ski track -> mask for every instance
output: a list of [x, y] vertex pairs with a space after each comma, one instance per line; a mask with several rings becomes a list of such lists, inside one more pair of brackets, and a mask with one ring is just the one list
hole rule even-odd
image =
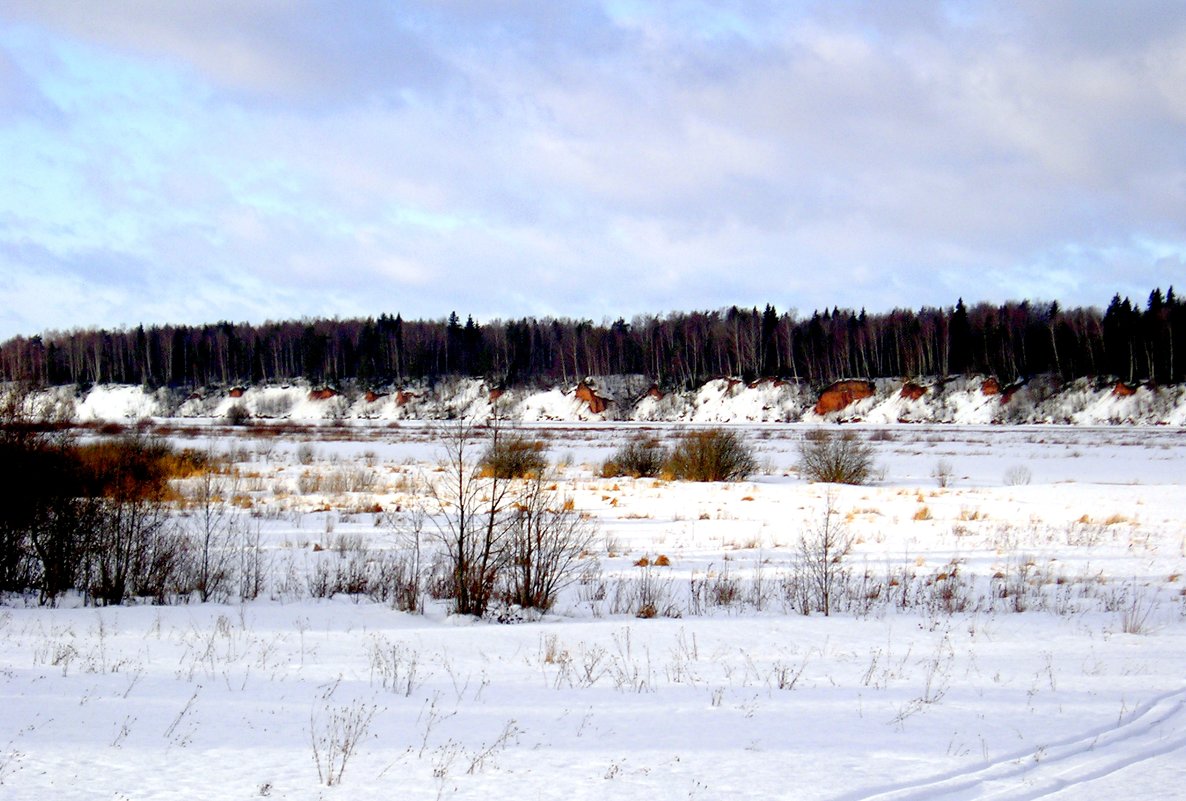
[[1117, 725], [1102, 727], [1034, 749], [1025, 750], [963, 770], [956, 770], [926, 779], [848, 793], [838, 797], [835, 801], [922, 801], [926, 799], [991, 799], [995, 801], [1033, 801], [1086, 785], [1130, 766], [1186, 750], [1186, 688], [1158, 696], [1142, 705]]

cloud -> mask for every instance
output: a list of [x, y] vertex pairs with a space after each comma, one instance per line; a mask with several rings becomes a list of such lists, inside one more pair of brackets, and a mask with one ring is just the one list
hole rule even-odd
[[293, 104], [309, 109], [332, 107], [374, 97], [397, 103], [402, 90], [429, 91], [440, 87], [449, 70], [420, 40], [390, 4], [361, 2], [332, 6], [307, 0], [302, 2], [215, 0], [199, 3], [158, 3], [151, 0], [117, 0], [103, 5], [15, 0], [7, 12], [21, 21], [37, 24], [89, 43], [169, 65], [185, 66], [215, 87], [245, 102]]
[[1071, 303], [1106, 303], [1114, 288], [1174, 282], [1186, 236], [1186, 11], [1179, 4], [1019, 3], [634, 3], [627, 0], [566, 6], [525, 2], [242, 3], [163, 4], [123, 0], [103, 5], [15, 0], [0, 13], [0, 107], [23, 110], [0, 121], [1, 180], [24, 191], [0, 200], [0, 240], [17, 266], [29, 242], [54, 257], [42, 267], [111, 294], [107, 307], [86, 306], [67, 293], [45, 317], [75, 317], [81, 325], [136, 318], [142, 308], [180, 316], [370, 314], [514, 316], [542, 312], [594, 317], [736, 303], [884, 308], [1032, 294]]

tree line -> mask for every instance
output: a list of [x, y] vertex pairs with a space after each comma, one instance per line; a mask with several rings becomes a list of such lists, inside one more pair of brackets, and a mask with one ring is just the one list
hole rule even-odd
[[375, 318], [162, 326], [79, 330], [13, 338], [0, 345], [0, 380], [46, 385], [116, 383], [175, 388], [236, 385], [304, 379], [319, 385], [350, 381], [381, 387], [454, 376], [482, 377], [499, 386], [574, 382], [588, 375], [644, 374], [666, 388], [695, 387], [714, 377], [779, 378], [823, 385], [839, 379], [987, 374], [1008, 381], [1049, 373], [1067, 380], [1087, 376], [1109, 376], [1130, 382], [1178, 383], [1186, 379], [1186, 306], [1171, 289], [1152, 291], [1144, 305], [1116, 295], [1103, 313], [1094, 307], [1064, 309], [1057, 303], [1010, 302], [899, 309], [879, 314], [832, 307], [803, 316], [771, 306], [643, 315], [611, 322], [561, 318], [496, 320], [483, 324], [451, 314], [447, 319], [413, 321], [385, 314]]

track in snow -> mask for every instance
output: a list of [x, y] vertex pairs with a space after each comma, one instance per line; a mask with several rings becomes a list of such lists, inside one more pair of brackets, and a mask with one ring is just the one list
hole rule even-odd
[[839, 797], [836, 801], [922, 801], [926, 799], [991, 799], [995, 801], [1032, 801], [1083, 786], [1135, 764], [1182, 752], [1181, 760], [1186, 762], [1186, 690], [1177, 690], [1157, 697], [1139, 707], [1118, 725], [1100, 728], [1087, 733], [1052, 743], [1039, 749], [1020, 752], [964, 770], [954, 771], [927, 779], [849, 793]]

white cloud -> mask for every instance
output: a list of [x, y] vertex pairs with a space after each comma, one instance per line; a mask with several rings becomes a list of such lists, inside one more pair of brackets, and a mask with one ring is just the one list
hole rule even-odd
[[1172, 283], [1182, 266], [1139, 245], [1144, 236], [1180, 249], [1185, 241], [1186, 9], [1177, 4], [818, 3], [628, 4], [561, 8], [531, 3], [352, 3], [345, 11], [314, 3], [104, 4], [14, 1], [0, 15], [12, 25], [0, 38], [0, 106], [32, 110], [0, 121], [0, 141], [11, 154], [0, 179], [36, 194], [0, 201], [0, 240], [12, 255], [37, 247], [41, 266], [111, 294], [107, 305], [86, 305], [84, 290], [43, 300], [45, 319], [74, 318], [81, 325], [134, 320], [146, 309], [167, 317], [381, 313], [438, 316], [450, 310], [505, 317], [548, 310], [592, 318], [726, 303], [892, 307], [1033, 294], [1073, 303], [1105, 303], [1117, 286]]

